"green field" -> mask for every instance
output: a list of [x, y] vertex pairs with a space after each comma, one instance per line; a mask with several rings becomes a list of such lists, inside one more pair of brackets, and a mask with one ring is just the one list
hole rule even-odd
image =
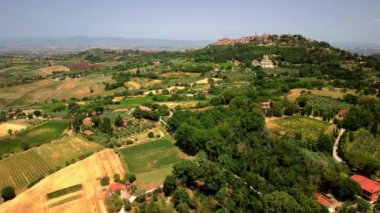
[[161, 139], [154, 141], [145, 143], [120, 150], [120, 153], [122, 157], [122, 160], [126, 163], [128, 171], [133, 174], [136, 174], [137, 178], [137, 185], [142, 187], [157, 183], [162, 183], [165, 177], [171, 173], [172, 165], [182, 159], [179, 156], [179, 151], [173, 143], [167, 139]]
[[77, 137], [66, 137], [59, 140], [36, 147], [24, 152], [21, 152], [6, 158], [0, 161], [0, 189], [6, 186], [12, 186], [17, 189], [25, 188], [29, 184], [60, 168], [64, 167], [66, 162], [73, 162], [73, 158], [76, 161], [83, 157], [95, 152], [102, 148], [98, 143], [89, 142]]
[[17, 134], [5, 139], [0, 140], [0, 155], [17, 151], [21, 151], [21, 144], [26, 143], [31, 147], [40, 145], [51, 141], [58, 138], [62, 134], [65, 129], [69, 127], [70, 121], [66, 120], [51, 120], [53, 121], [48, 121], [42, 124], [32, 128], [30, 128]]
[[300, 116], [292, 116], [271, 121], [270, 130], [275, 133], [288, 136], [294, 138], [297, 133], [301, 132], [303, 138], [314, 140], [316, 140], [321, 133], [325, 133], [329, 128], [330, 124], [327, 122], [321, 121], [306, 117]]
[[139, 97], [127, 98], [123, 99], [120, 103], [120, 106], [124, 108], [129, 108], [138, 106], [144, 103], [149, 103], [153, 102], [153, 101], [152, 97], [148, 96], [144, 96], [146, 97]]

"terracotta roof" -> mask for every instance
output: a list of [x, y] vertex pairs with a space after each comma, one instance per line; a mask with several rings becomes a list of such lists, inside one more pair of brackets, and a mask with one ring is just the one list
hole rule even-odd
[[95, 133], [90, 130], [85, 130], [83, 133], [88, 136], [90, 136], [94, 134]]
[[87, 117], [82, 120], [82, 124], [86, 126], [92, 126], [93, 124], [92, 119], [89, 117]]
[[344, 114], [348, 113], [349, 110], [347, 109], [342, 109], [340, 110], [339, 110], [338, 114], [341, 116], [346, 115]]
[[325, 196], [319, 193], [316, 193], [315, 196], [317, 202], [322, 205], [328, 207], [332, 205], [333, 203], [332, 201]]
[[354, 175], [350, 177], [357, 182], [361, 187], [364, 190], [372, 194], [372, 193], [376, 193], [376, 192], [380, 191], [380, 183], [379, 183], [368, 178], [364, 176], [358, 175]]
[[111, 192], [113, 192], [119, 190], [125, 190], [125, 188], [123, 184], [116, 182], [113, 183], [108, 186], [110, 187], [108, 187]]

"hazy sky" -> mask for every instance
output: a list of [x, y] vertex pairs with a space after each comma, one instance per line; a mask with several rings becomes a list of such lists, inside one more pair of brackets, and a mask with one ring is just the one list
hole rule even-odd
[[267, 33], [296, 33], [320, 40], [332, 42], [370, 42], [380, 44], [380, 0], [228, 0], [91, 0], [0, 0], [0, 38], [50, 37], [84, 36], [97, 37], [153, 38], [204, 40], [214, 40], [221, 37], [238, 37], [244, 35]]

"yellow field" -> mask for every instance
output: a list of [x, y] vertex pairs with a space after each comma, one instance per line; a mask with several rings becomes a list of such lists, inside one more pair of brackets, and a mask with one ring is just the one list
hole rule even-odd
[[51, 66], [40, 68], [38, 70], [46, 74], [52, 74], [53, 71], [62, 71], [67, 72], [65, 71], [70, 71], [70, 68], [69, 68], [65, 66], [58, 65], [54, 65], [52, 66]]
[[8, 135], [8, 131], [10, 128], [13, 132], [14, 133], [27, 128], [29, 125], [25, 123], [26, 124], [15, 123], [11, 121], [3, 123], [0, 124], [0, 137], [3, 137]]
[[[123, 176], [125, 171], [117, 154], [111, 149], [106, 149], [87, 158], [81, 161], [71, 165], [45, 178], [31, 188], [20, 194], [14, 199], [0, 205], [0, 212], [75, 212], [107, 212], [104, 203], [105, 192], [100, 185], [100, 178], [106, 175], [112, 178], [115, 173], [119, 173]], [[82, 183], [83, 189], [77, 192], [68, 194], [54, 199], [47, 200], [46, 194], [57, 190], [72, 186]]]
[[141, 88], [142, 87], [147, 87], [152, 86], [156, 84], [160, 84], [162, 82], [159, 80], [155, 80], [143, 78], [134, 78], [132, 79], [126, 83], [124, 84], [130, 89], [137, 89], [137, 90]]
[[329, 97], [342, 99], [346, 94], [355, 94], [354, 90], [347, 90], [346, 92], [342, 92], [339, 88], [322, 88], [322, 90], [312, 89], [302, 89], [298, 88], [296, 89], [292, 89], [291, 92], [287, 97], [289, 100], [293, 101], [301, 95], [302, 91], [309, 92], [310, 92], [314, 95]]
[[175, 107], [180, 106], [183, 108], [192, 108], [196, 106], [196, 104], [200, 101], [186, 101], [184, 102], [159, 102], [160, 105], [167, 105], [170, 109], [174, 109]]
[[[205, 84], [208, 84], [209, 80], [209, 78], [207, 78], [194, 82], [199, 85]], [[215, 78], [211, 78], [215, 83], [220, 81], [223, 79]]]

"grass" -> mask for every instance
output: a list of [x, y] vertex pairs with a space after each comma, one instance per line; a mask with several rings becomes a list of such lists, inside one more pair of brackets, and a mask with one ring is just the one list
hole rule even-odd
[[120, 106], [124, 108], [130, 108], [138, 106], [144, 103], [149, 103], [153, 102], [153, 101], [152, 97], [148, 96], [144, 96], [146, 97], [140, 97], [126, 98], [120, 102]]
[[86, 156], [91, 153], [95, 152], [101, 148], [99, 144], [86, 141], [80, 138], [74, 137], [66, 137], [52, 143], [48, 143], [31, 149], [27, 151], [15, 154], [0, 161], [0, 189], [6, 186], [12, 186], [17, 189], [23, 188], [30, 184], [39, 180], [53, 171], [63, 167], [67, 161], [75, 160], [79, 160], [82, 156]]
[[52, 192], [51, 192], [47, 194], [47, 198], [48, 200], [51, 199], [55, 198], [71, 193], [81, 190], [82, 190], [82, 186], [83, 185], [79, 184], [77, 185], [76, 185], [65, 188]]
[[329, 128], [330, 124], [327, 122], [321, 121], [306, 117], [300, 116], [291, 116], [293, 117], [288, 117], [270, 121], [270, 125], [269, 125], [272, 132], [274, 132], [278, 134], [284, 133], [288, 136], [294, 138], [296, 134], [300, 132], [302, 133], [302, 137], [307, 139], [316, 140], [321, 133], [326, 133], [326, 132]]
[[27, 129], [17, 134], [7, 138], [0, 140], [0, 155], [21, 150], [21, 144], [26, 143], [31, 147], [40, 145], [51, 141], [58, 138], [69, 125], [71, 121], [65, 120], [51, 120], [53, 121], [48, 121], [42, 124], [32, 128]]
[[167, 139], [161, 139], [154, 141], [145, 143], [119, 150], [123, 161], [127, 164], [127, 168], [129, 172], [135, 174], [137, 177], [137, 186], [147, 186], [151, 184], [158, 183], [162, 183], [165, 177], [171, 173], [172, 165], [182, 159], [179, 156], [179, 151], [172, 142]]

